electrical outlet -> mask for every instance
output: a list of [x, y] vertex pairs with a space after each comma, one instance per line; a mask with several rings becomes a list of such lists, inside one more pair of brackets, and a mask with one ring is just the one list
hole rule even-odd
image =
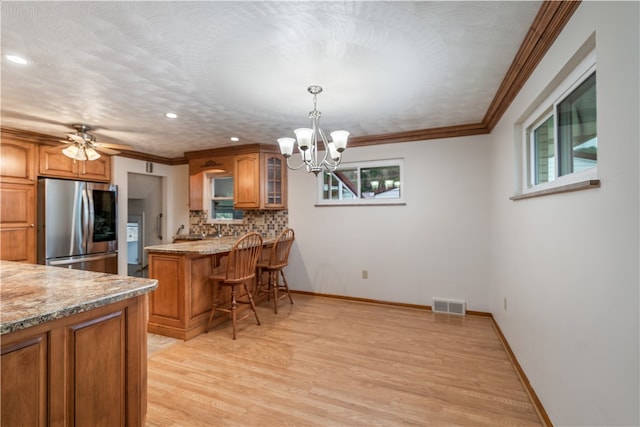
[[507, 310], [507, 299], [505, 296], [503, 300], [504, 311], [506, 312]]
[[368, 270], [362, 270], [362, 279], [368, 279]]

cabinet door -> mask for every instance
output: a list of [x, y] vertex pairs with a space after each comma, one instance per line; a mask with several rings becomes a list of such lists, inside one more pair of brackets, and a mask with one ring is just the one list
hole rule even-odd
[[64, 178], [77, 178], [78, 174], [78, 162], [66, 156], [61, 151], [65, 147], [61, 144], [57, 146], [49, 146], [41, 145], [39, 151], [39, 175]]
[[47, 333], [2, 346], [1, 373], [2, 383], [0, 399], [2, 403], [0, 425], [11, 426], [44, 426], [48, 424], [48, 382], [49, 372], [47, 344]]
[[111, 177], [111, 160], [109, 156], [102, 154], [97, 160], [89, 161], [80, 161], [69, 158], [62, 153], [63, 145], [56, 146], [40, 146], [39, 157], [39, 174], [44, 176], [79, 179], [90, 181], [96, 181], [109, 182]]
[[79, 178], [85, 180], [109, 182], [111, 178], [111, 160], [109, 156], [101, 154], [101, 157], [92, 161], [78, 161]]
[[287, 205], [287, 184], [286, 163], [284, 158], [281, 154], [264, 153], [262, 161], [263, 179], [262, 177], [263, 193], [262, 207], [265, 209], [286, 209]]
[[258, 153], [239, 155], [235, 157], [234, 180], [234, 207], [238, 209], [256, 209], [260, 208], [260, 157]]
[[3, 135], [0, 147], [0, 178], [3, 183], [35, 184], [35, 179], [36, 149], [33, 143], [18, 141], [13, 140]]
[[0, 206], [0, 259], [32, 263], [36, 262], [35, 240], [36, 236], [35, 221], [35, 185], [1, 183], [0, 188], [0, 198], [2, 202]]
[[193, 211], [194, 210], [200, 211], [203, 210], [203, 193], [204, 173], [202, 172], [194, 175], [190, 175], [189, 180], [189, 209]]
[[68, 378], [73, 378], [67, 390], [67, 400], [71, 406], [70, 414], [76, 425], [81, 426], [95, 425], [98, 419], [101, 425], [116, 426], [124, 426], [126, 422], [126, 352], [127, 348], [126, 335], [126, 310], [119, 310], [101, 317], [69, 326], [67, 332], [69, 349], [67, 365]]

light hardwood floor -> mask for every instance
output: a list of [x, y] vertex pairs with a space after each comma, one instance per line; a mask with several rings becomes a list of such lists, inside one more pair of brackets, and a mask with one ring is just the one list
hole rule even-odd
[[488, 318], [480, 316], [460, 316], [435, 314], [430, 311], [294, 294], [294, 306], [282, 299], [277, 316], [266, 301], [257, 306], [262, 325], [258, 326], [249, 318], [239, 323], [237, 341], [231, 340], [231, 325], [227, 322], [187, 342], [180, 342], [155, 350], [148, 359], [148, 401], [147, 426], [453, 426], [538, 426], [542, 424]]

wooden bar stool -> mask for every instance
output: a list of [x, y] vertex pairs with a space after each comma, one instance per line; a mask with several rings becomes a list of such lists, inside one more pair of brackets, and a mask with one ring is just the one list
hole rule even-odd
[[[279, 299], [288, 296], [291, 304], [293, 304], [289, 289], [283, 270], [288, 264], [288, 259], [291, 247], [294, 240], [294, 230], [289, 227], [280, 233], [271, 249], [269, 256], [259, 261], [257, 265], [257, 281], [255, 294], [256, 298], [260, 293], [267, 293], [269, 298], [273, 295], [274, 307], [274, 311], [277, 315], [277, 304]], [[262, 276], [264, 271], [268, 274], [268, 279], [266, 283], [262, 283]], [[279, 290], [284, 290], [287, 294], [278, 295]], [[279, 273], [282, 277], [283, 283], [279, 283]]]
[[[253, 232], [245, 235], [238, 240], [229, 253], [226, 265], [221, 265], [220, 271], [213, 274], [209, 278], [214, 287], [212, 308], [206, 330], [208, 332], [216, 311], [231, 313], [232, 319], [233, 339], [236, 340], [236, 327], [237, 321], [245, 319], [253, 313], [258, 325], [260, 325], [253, 298], [247, 286], [247, 282], [255, 277], [256, 265], [262, 251], [263, 240], [260, 234]], [[223, 286], [230, 288], [231, 296], [230, 306], [222, 307], [220, 301]], [[252, 310], [237, 320], [237, 304], [249, 304]], [[244, 289], [244, 294], [237, 295], [237, 287]], [[237, 298], [246, 296], [249, 300], [241, 300]]]

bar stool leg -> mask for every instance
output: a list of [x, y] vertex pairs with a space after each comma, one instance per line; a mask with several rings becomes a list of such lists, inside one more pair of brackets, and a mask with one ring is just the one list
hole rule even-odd
[[286, 292], [291, 304], [293, 304], [293, 301], [289, 291], [288, 283], [287, 283], [283, 270], [280, 270], [280, 274], [281, 274]]
[[277, 308], [278, 300], [278, 287], [279, 283], [278, 278], [278, 274], [277, 270], [275, 270], [271, 272], [270, 279], [270, 286], [273, 291], [274, 295], [274, 313], [277, 314], [278, 312]]
[[244, 285], [245, 291], [247, 294], [247, 296], [249, 300], [251, 308], [253, 312], [257, 322], [257, 325], [261, 325], [256, 309], [255, 303], [253, 298], [245, 282]]
[[236, 291], [236, 286], [234, 285], [232, 286], [231, 287], [231, 306], [232, 320], [233, 340], [237, 339], [236, 338], [236, 332], [237, 312]]
[[207, 325], [206, 331], [204, 332], [208, 333], [216, 310], [219, 305], [220, 284], [216, 283], [215, 283], [213, 288], [212, 303], [212, 307], [211, 311]]

